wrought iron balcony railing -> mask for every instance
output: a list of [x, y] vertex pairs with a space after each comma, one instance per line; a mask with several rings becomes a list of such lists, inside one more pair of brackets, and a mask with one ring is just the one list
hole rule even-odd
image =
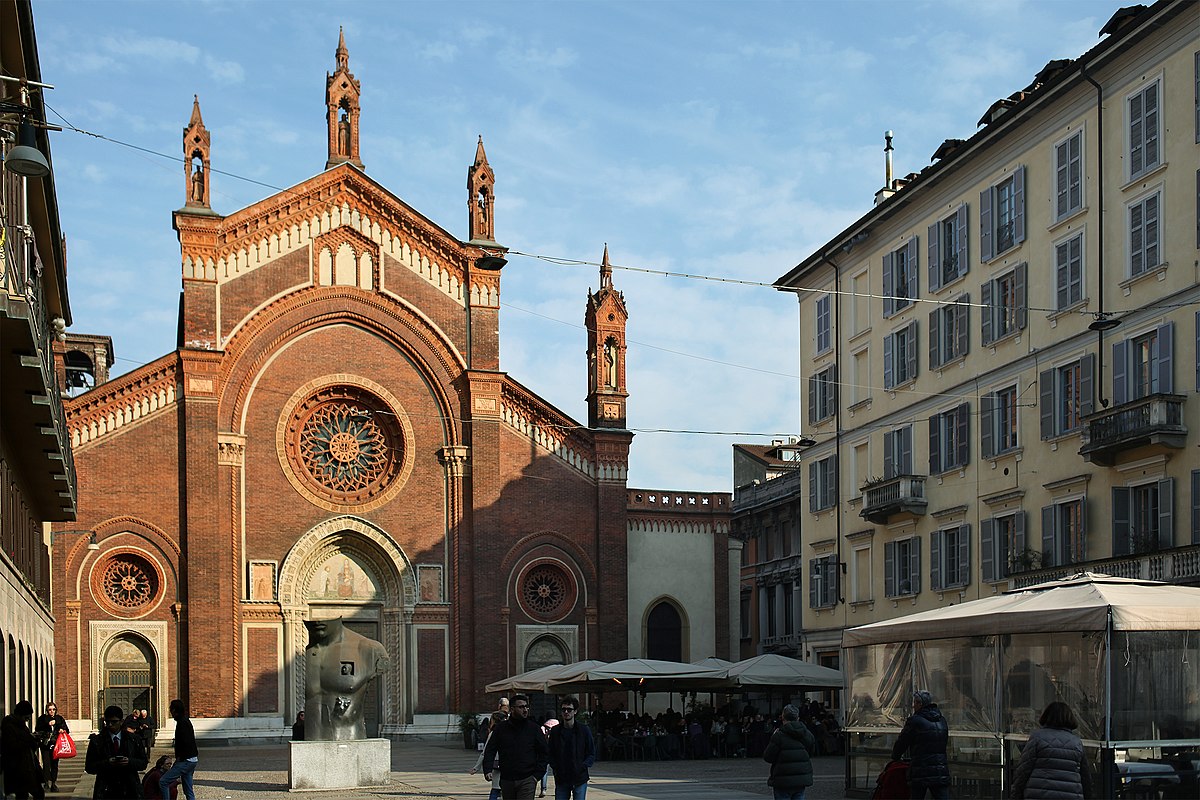
[[925, 476], [901, 475], [879, 482], [871, 482], [862, 487], [863, 503], [860, 516], [872, 522], [881, 523], [898, 513], [924, 514], [927, 506], [927, 500], [925, 494]]
[[1084, 421], [1084, 439], [1079, 452], [1087, 461], [1111, 467], [1119, 453], [1138, 447], [1154, 445], [1175, 449], [1184, 448], [1188, 431], [1183, 421], [1184, 395], [1166, 394], [1152, 394], [1088, 416]]

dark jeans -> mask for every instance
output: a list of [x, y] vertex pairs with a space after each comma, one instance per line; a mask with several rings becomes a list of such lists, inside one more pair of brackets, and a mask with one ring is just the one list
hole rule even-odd
[[41, 748], [43, 782], [50, 783], [56, 783], [59, 770], [59, 761], [53, 758], [53, 750], [50, 746]]
[[924, 800], [927, 791], [931, 800], [949, 800], [949, 786], [928, 786], [913, 784], [911, 787], [911, 800]]
[[505, 800], [533, 800], [539, 780], [539, 776], [530, 776], [517, 780], [506, 780], [501, 777], [501, 797]]

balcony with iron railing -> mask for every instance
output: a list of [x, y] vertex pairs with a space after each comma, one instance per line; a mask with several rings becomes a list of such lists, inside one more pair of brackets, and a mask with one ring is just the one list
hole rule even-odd
[[1022, 588], [1044, 582], [1063, 579], [1071, 575], [1086, 571], [1133, 579], [1151, 580], [1183, 585], [1200, 586], [1200, 545], [1187, 546], [1052, 567], [1030, 569], [1011, 573], [1010, 578], [1012, 588]]
[[[46, 274], [34, 244], [32, 232], [23, 224], [5, 228], [3, 251], [0, 255], [0, 386], [0, 401], [7, 435], [11, 437], [12, 451], [22, 455], [31, 498], [38, 506], [40, 519], [57, 521], [73, 519], [76, 495], [76, 478], [65, 413], [55, 369], [52, 340], [62, 325], [62, 319], [53, 320], [47, 300]], [[5, 201], [11, 200], [6, 186]]]
[[1188, 431], [1184, 423], [1183, 409], [1186, 396], [1173, 394], [1152, 394], [1090, 415], [1084, 419], [1083, 444], [1079, 451], [1086, 461], [1105, 466], [1112, 466], [1121, 452], [1150, 445], [1168, 449], [1182, 449], [1185, 445]]
[[870, 481], [862, 487], [863, 499], [860, 516], [874, 523], [885, 523], [894, 515], [902, 513], [924, 516], [927, 506], [925, 492], [926, 476], [899, 475], [889, 479]]

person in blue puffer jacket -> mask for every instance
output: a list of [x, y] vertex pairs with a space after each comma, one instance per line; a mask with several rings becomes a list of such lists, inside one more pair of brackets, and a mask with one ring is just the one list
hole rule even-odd
[[1015, 771], [1011, 792], [1012, 800], [1085, 800], [1092, 797], [1091, 773], [1080, 737], [1073, 732], [1077, 727], [1076, 719], [1070, 708], [1064, 702], [1056, 701], [1049, 704], [1041, 715], [1039, 723], [1042, 727], [1033, 732], [1025, 746]]
[[900, 760], [907, 752], [910, 763], [909, 776], [910, 796], [913, 800], [922, 800], [927, 794], [935, 800], [948, 800], [950, 777], [947, 760], [948, 725], [928, 691], [921, 690], [913, 692], [913, 704], [914, 712], [908, 719], [892, 751], [891, 760]]

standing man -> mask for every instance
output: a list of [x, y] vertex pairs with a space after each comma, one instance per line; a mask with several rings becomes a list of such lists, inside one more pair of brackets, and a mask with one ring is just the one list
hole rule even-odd
[[561, 702], [560, 708], [561, 722], [550, 729], [549, 742], [549, 763], [554, 773], [555, 787], [555, 800], [585, 800], [590, 767], [594, 764], [596, 756], [594, 739], [589, 728], [576, 722], [576, 716], [579, 705], [577, 697], [567, 696]]
[[529, 720], [529, 700], [525, 694], [515, 694], [511, 700], [512, 716], [495, 726], [484, 751], [485, 778], [490, 781], [492, 777], [493, 759], [499, 754], [501, 795], [504, 800], [532, 800], [540, 777], [545, 774], [548, 762], [547, 742], [536, 723]]
[[908, 719], [892, 751], [891, 760], [900, 760], [907, 750], [910, 757], [909, 781], [912, 800], [922, 800], [927, 794], [935, 800], [948, 800], [950, 779], [947, 760], [948, 725], [928, 691], [920, 690], [913, 693], [913, 704], [914, 712]]
[[105, 729], [92, 737], [87, 750], [85, 762], [85, 771], [96, 776], [93, 794], [94, 800], [118, 800], [141, 796], [141, 783], [138, 773], [146, 769], [148, 760], [139, 737], [123, 730], [125, 717], [121, 707], [113, 705], [106, 708], [104, 712]]
[[175, 764], [159, 779], [159, 789], [162, 797], [170, 797], [170, 783], [176, 779], [180, 779], [184, 795], [187, 800], [195, 800], [193, 777], [198, 761], [198, 750], [193, 725], [188, 717], [184, 703], [179, 699], [173, 699], [169, 705], [170, 716], [176, 721], [174, 741]]

